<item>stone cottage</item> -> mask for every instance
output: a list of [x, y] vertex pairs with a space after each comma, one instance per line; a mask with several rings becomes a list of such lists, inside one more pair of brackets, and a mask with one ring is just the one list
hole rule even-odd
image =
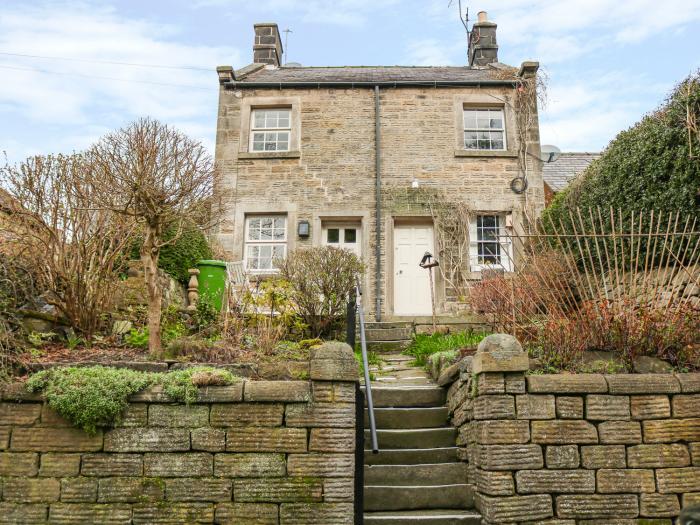
[[[220, 89], [215, 160], [230, 188], [226, 217], [217, 236], [231, 261], [243, 261], [251, 275], [274, 273], [274, 259], [302, 247], [329, 245], [349, 249], [361, 256], [368, 268], [363, 282], [366, 310], [378, 320], [406, 319], [431, 313], [429, 272], [418, 265], [428, 251], [442, 264], [434, 276], [437, 308], [443, 314], [464, 298], [463, 285], [479, 278], [483, 269], [511, 270], [518, 262], [506, 235], [540, 212], [544, 203], [536, 92], [537, 62], [523, 62], [519, 69], [499, 63], [496, 26], [482, 11], [469, 36], [468, 65], [452, 67], [363, 66], [305, 67], [295, 63], [284, 64], [280, 34], [276, 23], [263, 23], [254, 25], [253, 63], [240, 69], [217, 67]], [[451, 224], [451, 236], [442, 234], [441, 224]], [[455, 233], [468, 241], [452, 243]], [[465, 217], [463, 225], [455, 224], [455, 216]]]

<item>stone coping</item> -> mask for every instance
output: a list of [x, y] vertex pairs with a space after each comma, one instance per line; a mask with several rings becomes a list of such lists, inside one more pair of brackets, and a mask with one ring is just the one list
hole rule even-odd
[[700, 393], [700, 373], [670, 373], [666, 374], [614, 374], [610, 375], [598, 374], [570, 374], [530, 375], [526, 376], [529, 393], [574, 394], [602, 393], [617, 394], [659, 394]]

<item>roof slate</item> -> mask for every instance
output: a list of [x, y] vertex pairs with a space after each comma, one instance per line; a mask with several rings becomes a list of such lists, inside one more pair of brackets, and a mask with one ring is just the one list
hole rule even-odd
[[437, 82], [466, 82], [499, 79], [494, 74], [496, 69], [490, 68], [450, 67], [392, 66], [350, 66], [328, 67], [297, 67], [284, 66], [277, 68], [261, 68], [244, 75], [235, 82], [243, 84], [250, 82], [280, 83], [301, 82], [387, 82], [414, 81], [430, 83]]
[[544, 180], [554, 192], [562, 191], [572, 179], [581, 172], [594, 160], [600, 157], [601, 154], [597, 152], [566, 152], [561, 154], [557, 160], [543, 164], [543, 176]]

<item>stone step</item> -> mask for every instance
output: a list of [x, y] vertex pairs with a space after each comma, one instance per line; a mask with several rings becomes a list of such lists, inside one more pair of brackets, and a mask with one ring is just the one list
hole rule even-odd
[[405, 350], [410, 345], [411, 341], [410, 339], [403, 339], [401, 340], [367, 341], [367, 351], [374, 352], [379, 354], [388, 353], [393, 353]]
[[369, 512], [364, 513], [363, 520], [364, 525], [480, 525], [482, 517], [478, 512], [469, 510], [445, 509], [429, 510]]
[[445, 405], [445, 389], [436, 386], [422, 387], [391, 387], [387, 386], [375, 387], [372, 384], [372, 395], [375, 408], [390, 407], [440, 407]]
[[[454, 427], [446, 427], [444, 428], [404, 429], [386, 429], [377, 431], [378, 444], [380, 449], [406, 449], [437, 448], [455, 446], [457, 431]], [[365, 442], [370, 443], [370, 429], [365, 430]]]
[[[447, 426], [448, 410], [446, 407], [431, 407], [427, 408], [375, 408], [375, 421], [378, 429], [430, 428]], [[365, 428], [369, 428], [367, 409], [365, 409]]]
[[414, 386], [418, 387], [425, 386], [434, 385], [434, 382], [430, 379], [418, 376], [414, 377], [399, 377], [390, 375], [382, 376], [377, 375], [372, 382], [372, 388], [379, 388], [385, 386]]
[[386, 354], [382, 356], [382, 359], [388, 363], [408, 363], [414, 361], [415, 358], [413, 356], [402, 354]]
[[[364, 454], [364, 465], [405, 465], [424, 464], [453, 463], [459, 461], [457, 455], [458, 451], [458, 447], [452, 447], [412, 449], [381, 449], [377, 454], [373, 454], [371, 450], [365, 449]], [[368, 440], [364, 446], [370, 446]]]
[[411, 326], [404, 327], [389, 327], [365, 329], [366, 340], [374, 342], [381, 341], [406, 340], [410, 340], [413, 334], [413, 330]]
[[365, 322], [365, 330], [384, 329], [392, 329], [411, 328], [412, 330], [413, 324], [411, 321], [403, 321], [381, 322], [372, 321], [370, 322]]
[[473, 491], [471, 486], [466, 484], [454, 484], [450, 485], [416, 486], [387, 486], [365, 485], [364, 490], [364, 511], [370, 511], [412, 510], [423, 509], [468, 509], [473, 508]]
[[441, 485], [463, 484], [467, 482], [467, 463], [442, 463], [440, 464], [398, 465], [365, 465], [364, 470], [364, 485], [400, 486]]

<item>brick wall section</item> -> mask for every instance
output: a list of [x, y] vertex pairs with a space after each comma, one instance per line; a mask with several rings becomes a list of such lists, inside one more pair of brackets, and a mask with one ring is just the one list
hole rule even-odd
[[288, 525], [295, 524], [353, 524], [354, 479], [355, 393], [357, 366], [350, 352], [351, 360], [319, 358], [311, 361], [311, 381], [247, 381], [232, 386], [202, 388], [198, 402], [189, 406], [170, 403], [159, 389], [145, 391], [133, 397], [120, 426], [90, 436], [74, 428], [48, 408], [39, 395], [26, 395], [18, 384], [4, 391], [0, 408], [0, 523], [211, 523]]
[[517, 523], [539, 523], [553, 525], [599, 524], [618, 525], [671, 525], [682, 507], [700, 502], [700, 374], [596, 375], [526, 375], [522, 372], [485, 372], [477, 375], [465, 373], [449, 388], [448, 403], [453, 423], [458, 428], [461, 459], [469, 462], [471, 482], [475, 485], [477, 505], [488, 524]]

